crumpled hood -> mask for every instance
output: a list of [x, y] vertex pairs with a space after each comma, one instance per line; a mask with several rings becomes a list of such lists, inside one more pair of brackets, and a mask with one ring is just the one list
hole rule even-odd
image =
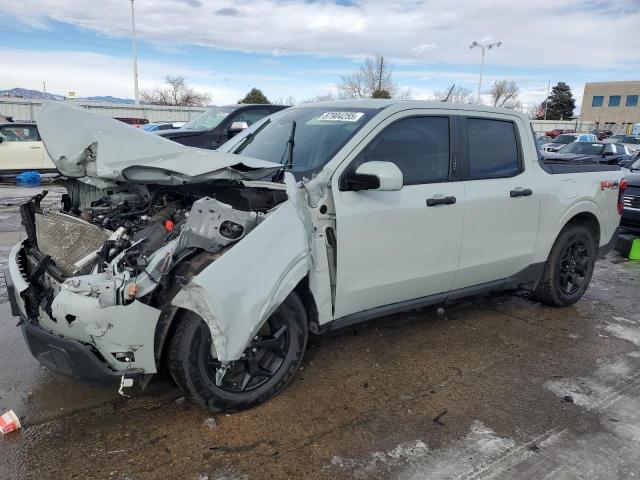
[[41, 108], [38, 120], [38, 128], [47, 152], [62, 175], [105, 189], [119, 181], [173, 185], [202, 182], [212, 180], [254, 180], [264, 178], [283, 167], [274, 163], [227, 153], [185, 146], [102, 115], [90, 112], [84, 109], [57, 102], [47, 102]]

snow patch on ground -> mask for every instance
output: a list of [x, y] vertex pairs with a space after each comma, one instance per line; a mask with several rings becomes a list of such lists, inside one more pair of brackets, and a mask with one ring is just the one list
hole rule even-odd
[[567, 379], [559, 379], [547, 381], [544, 385], [546, 389], [563, 399], [569, 396], [574, 404], [589, 408], [596, 402], [610, 393], [610, 389], [588, 378], [569, 378]]
[[465, 438], [444, 448], [432, 450], [421, 439], [401, 444], [385, 452], [377, 451], [362, 459], [357, 459], [334, 456], [330, 465], [348, 471], [354, 479], [378, 478], [389, 475], [394, 478], [406, 480], [415, 480], [428, 478], [434, 480], [468, 476], [485, 467], [515, 446], [515, 442], [511, 439], [498, 436], [491, 428], [476, 420], [471, 424], [470, 429]]
[[610, 363], [607, 363], [602, 365], [596, 370], [595, 375], [603, 380], [619, 378], [628, 378], [634, 373], [634, 369], [625, 359], [621, 359]]
[[620, 339], [625, 340], [635, 345], [640, 347], [640, 328], [621, 325], [617, 323], [608, 323], [604, 328], [609, 332], [616, 337]]

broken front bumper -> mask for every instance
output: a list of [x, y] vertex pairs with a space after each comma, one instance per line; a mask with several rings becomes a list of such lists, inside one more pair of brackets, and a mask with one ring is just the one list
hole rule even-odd
[[156, 373], [156, 363], [154, 351], [155, 328], [161, 311], [137, 301], [125, 306], [100, 307], [96, 298], [85, 296], [63, 289], [55, 296], [46, 312], [42, 304], [37, 304], [32, 291], [39, 288], [29, 280], [24, 257], [23, 242], [14, 246], [9, 254], [8, 270], [5, 274], [7, 288], [12, 308], [12, 314], [21, 318], [21, 327], [26, 342], [33, 356], [47, 367], [66, 376], [92, 382], [108, 382], [124, 375], [131, 377]]

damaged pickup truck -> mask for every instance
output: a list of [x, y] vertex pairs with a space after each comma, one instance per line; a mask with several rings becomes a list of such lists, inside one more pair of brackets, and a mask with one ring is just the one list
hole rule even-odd
[[449, 301], [463, 296], [517, 287], [529, 287], [535, 299], [556, 307], [578, 302], [589, 284], [596, 259], [610, 249], [618, 223], [623, 182], [617, 167], [544, 164], [540, 159], [528, 119], [516, 111], [437, 103], [370, 100], [314, 104], [288, 109], [261, 120], [216, 151], [186, 147], [83, 110], [53, 102], [42, 107], [38, 126], [47, 150], [62, 175], [58, 182], [67, 188], [59, 210], [42, 209], [43, 192], [20, 207], [27, 237], [11, 250], [6, 278], [12, 305], [31, 353], [45, 366], [76, 379], [120, 382], [121, 389], [139, 381], [142, 386], [165, 364], [182, 390], [210, 410], [237, 410], [261, 403], [284, 389], [301, 363], [309, 332], [315, 334], [387, 314]]

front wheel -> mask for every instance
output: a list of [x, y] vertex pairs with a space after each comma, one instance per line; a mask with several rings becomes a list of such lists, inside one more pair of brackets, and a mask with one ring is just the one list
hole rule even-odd
[[582, 297], [590, 282], [593, 273], [596, 255], [596, 241], [591, 231], [580, 225], [572, 225], [566, 227], [562, 230], [553, 246], [545, 266], [543, 274], [534, 293], [534, 298], [544, 304], [560, 307], [570, 305], [576, 302]]
[[208, 325], [195, 313], [188, 311], [183, 314], [171, 342], [169, 352], [169, 368], [174, 379], [180, 388], [202, 406], [212, 411], [234, 411], [249, 408], [265, 401], [281, 392], [291, 380], [300, 364], [306, 347], [308, 332], [307, 316], [304, 306], [296, 293], [292, 291], [253, 338], [239, 360], [230, 363], [218, 386], [216, 382], [216, 372], [222, 368], [221, 362], [211, 356], [211, 335]]

